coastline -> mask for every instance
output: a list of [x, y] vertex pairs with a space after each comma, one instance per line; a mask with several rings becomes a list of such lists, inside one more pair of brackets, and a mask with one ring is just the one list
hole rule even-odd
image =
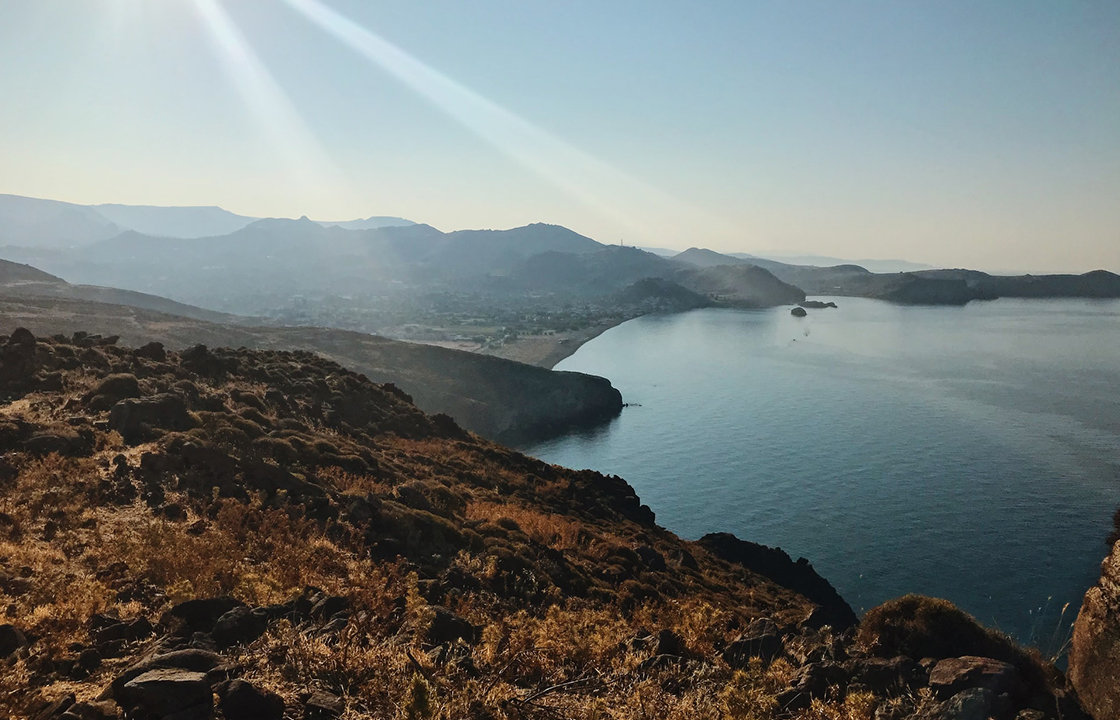
[[490, 348], [480, 351], [483, 354], [496, 356], [548, 369], [552, 369], [563, 360], [572, 355], [584, 344], [597, 337], [604, 332], [632, 318], [621, 318], [610, 322], [598, 324], [584, 329], [539, 336], [525, 336], [518, 338], [516, 342], [505, 344], [498, 348]]

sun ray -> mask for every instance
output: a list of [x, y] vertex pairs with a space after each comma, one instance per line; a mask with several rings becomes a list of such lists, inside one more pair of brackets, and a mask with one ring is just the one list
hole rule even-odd
[[265, 134], [269, 146], [282, 160], [292, 188], [306, 195], [316, 196], [338, 192], [345, 185], [339, 181], [339, 172], [292, 102], [252, 47], [219, 0], [192, 0], [221, 56], [224, 66], [256, 121]]
[[284, 0], [287, 4], [315, 24], [376, 65], [499, 150], [533, 172], [614, 221], [620, 228], [637, 234], [638, 238], [648, 242], [674, 234], [669, 228], [678, 225], [682, 232], [712, 232], [724, 224], [705, 212], [622, 172], [593, 156], [563, 141], [429, 66], [364, 27], [315, 0]]

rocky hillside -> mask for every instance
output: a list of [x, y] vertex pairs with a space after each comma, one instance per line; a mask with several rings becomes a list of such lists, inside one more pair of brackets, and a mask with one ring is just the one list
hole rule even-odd
[[153, 339], [174, 350], [201, 344], [268, 349], [276, 348], [305, 350], [329, 357], [380, 382], [392, 382], [406, 390], [426, 412], [451, 414], [462, 426], [489, 438], [511, 443], [552, 436], [568, 430], [594, 426], [614, 418], [624, 406], [620, 393], [605, 378], [572, 372], [560, 372], [497, 358], [432, 346], [402, 342], [358, 332], [316, 327], [256, 327], [218, 323], [114, 303], [65, 300], [58, 296], [47, 296], [0, 287], [0, 332], [7, 333], [22, 325], [43, 336], [85, 330], [140, 345]]
[[379, 385], [313, 353], [192, 348], [172, 353], [153, 343], [132, 350], [84, 333], [43, 339], [21, 328], [0, 341], [0, 605], [6, 609], [0, 628], [0, 713], [20, 718], [212, 718], [666, 718], [819, 719], [986, 718], [1031, 720], [1081, 717], [1060, 673], [942, 601], [909, 597], [873, 610], [858, 624], [850, 608], [806, 561], [723, 534], [688, 543], [663, 530], [623, 479], [551, 466], [470, 435], [445, 416], [424, 414], [394, 385]]
[[744, 308], [761, 308], [800, 303], [806, 299], [805, 292], [780, 280], [763, 268], [745, 264], [713, 266], [705, 268], [681, 270], [675, 277], [683, 286], [709, 297], [722, 306]]

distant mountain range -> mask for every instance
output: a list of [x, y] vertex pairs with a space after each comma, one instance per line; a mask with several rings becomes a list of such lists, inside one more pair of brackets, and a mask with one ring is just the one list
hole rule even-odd
[[707, 249], [691, 248], [671, 258], [707, 268], [739, 264], [764, 268], [781, 280], [802, 289], [809, 295], [869, 297], [904, 304], [928, 304], [945, 305], [964, 304], [973, 300], [988, 300], [1003, 297], [1057, 298], [1068, 297], [1093, 298], [1120, 298], [1120, 276], [1103, 270], [1076, 275], [1041, 275], [999, 276], [973, 270], [920, 270], [909, 272], [875, 273], [860, 265], [844, 264], [828, 267], [797, 265], [749, 256], [723, 255]]
[[[1120, 277], [1102, 271], [1080, 276], [995, 276], [975, 271], [919, 270], [879, 274], [857, 264], [814, 266], [693, 248], [669, 257], [633, 247], [606, 245], [558, 225], [534, 224], [507, 230], [465, 230], [449, 232], [391, 217], [339, 223], [241, 217], [216, 208], [156, 208], [113, 205], [92, 207], [0, 195], [0, 257], [30, 265], [74, 283], [125, 289], [227, 313], [258, 316], [295, 301], [328, 302], [337, 297], [368, 306], [387, 296], [400, 297], [418, 293], [469, 293], [496, 298], [499, 304], [514, 298], [550, 298], [554, 308], [571, 299], [603, 298], [607, 305], [630, 285], [652, 278], [665, 282], [644, 285], [640, 293], [664, 292], [664, 299], [693, 304], [683, 292], [701, 295], [713, 303], [739, 307], [764, 307], [801, 302], [807, 295], [851, 295], [907, 303], [956, 304], [997, 297], [1120, 297]], [[177, 237], [185, 232], [209, 232], [241, 225], [227, 234]], [[123, 222], [152, 231], [121, 230]]]
[[[116, 236], [128, 230], [151, 236], [184, 239], [228, 235], [261, 219], [234, 214], [219, 207], [184, 207], [134, 206], [117, 204], [81, 205], [59, 201], [0, 194], [0, 246], [7, 245], [26, 247], [74, 247], [87, 245]], [[339, 222], [323, 222], [322, 225], [358, 229], [412, 225], [411, 221], [395, 217], [376, 216], [368, 218]]]
[[[170, 297], [183, 302], [237, 314], [257, 314], [297, 296], [373, 296], [412, 291], [462, 291], [506, 297], [547, 294], [579, 298], [608, 296], [640, 280], [654, 278], [707, 287], [685, 260], [668, 259], [632, 247], [608, 246], [558, 225], [536, 224], [508, 230], [467, 230], [445, 233], [424, 224], [358, 230], [317, 223], [304, 217], [298, 220], [260, 219], [227, 235], [187, 239], [160, 237], [130, 231], [77, 247], [6, 247], [2, 253], [7, 259], [28, 263], [74, 282], [122, 288]], [[715, 282], [704, 292], [732, 305], [759, 307], [800, 301], [804, 294], [772, 278], [740, 273], [732, 284]]]
[[[875, 259], [844, 259], [835, 257], [803, 254], [799, 255], [732, 253], [721, 253], [710, 251], [719, 258], [721, 263], [730, 257], [749, 261], [764, 260], [778, 262], [787, 265], [829, 267], [841, 265], [857, 265], [874, 273], [888, 273], [909, 272], [934, 269], [932, 265], [901, 260], [889, 259], [885, 260]], [[642, 247], [643, 250], [665, 257], [679, 257], [683, 251], [657, 247]]]
[[750, 260], [769, 260], [791, 265], [827, 267], [841, 265], [857, 265], [875, 273], [887, 273], [910, 272], [933, 269], [934, 266], [926, 264], [894, 259], [881, 260], [877, 259], [844, 259], [830, 256], [804, 255], [727, 253], [729, 256]]

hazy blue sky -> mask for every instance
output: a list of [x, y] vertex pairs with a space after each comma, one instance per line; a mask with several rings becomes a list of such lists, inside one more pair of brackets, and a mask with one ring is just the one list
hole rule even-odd
[[942, 265], [1033, 270], [1120, 268], [1120, 1], [1041, 0], [893, 2], [598, 2], [290, 0], [0, 0], [0, 191], [89, 203], [216, 204], [244, 214], [344, 219], [375, 214], [401, 215], [445, 229], [512, 226], [538, 221], [560, 223], [606, 242], [751, 251], [811, 252], [852, 257], [901, 257]]

